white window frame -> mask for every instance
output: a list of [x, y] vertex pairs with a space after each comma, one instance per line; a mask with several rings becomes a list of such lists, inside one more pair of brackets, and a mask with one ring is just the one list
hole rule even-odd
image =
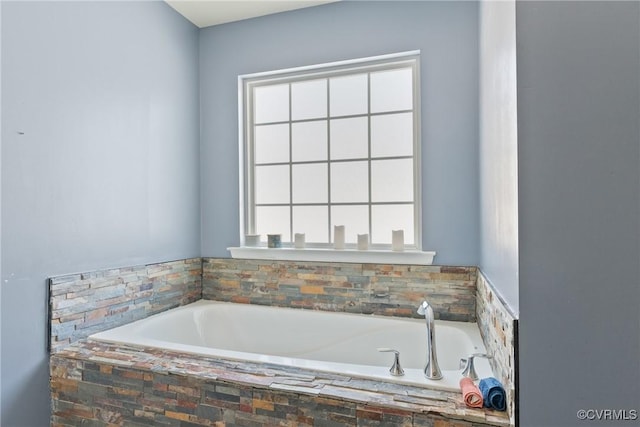
[[[287, 69], [267, 72], [242, 75], [238, 77], [239, 109], [240, 199], [240, 212], [242, 216], [240, 223], [240, 246], [245, 247], [245, 236], [248, 230], [252, 232], [255, 205], [252, 182], [255, 165], [253, 154], [253, 111], [252, 88], [266, 84], [288, 83], [342, 75], [356, 74], [388, 69], [411, 68], [413, 75], [413, 128], [414, 133], [412, 161], [414, 169], [413, 198], [414, 228], [413, 245], [406, 245], [407, 252], [421, 252], [422, 234], [421, 162], [420, 107], [420, 51], [412, 51], [394, 54]], [[307, 244], [309, 254], [314, 250], [341, 252], [332, 249], [330, 243], [322, 245]], [[371, 246], [372, 252], [391, 252], [391, 245], [380, 244]], [[251, 248], [252, 256], [237, 256], [232, 253], [234, 257], [256, 258], [254, 250], [263, 248]], [[353, 251], [356, 244], [345, 246]], [[369, 232], [371, 236], [371, 218], [369, 218]], [[366, 203], [370, 207], [375, 204], [370, 200]], [[365, 116], [370, 117], [374, 115], [369, 111]], [[292, 247], [283, 243], [285, 253], [287, 247]], [[272, 260], [273, 254], [265, 257]], [[427, 252], [432, 258], [435, 253]], [[326, 205], [331, 206], [330, 199]], [[369, 157], [369, 162], [373, 159]]]

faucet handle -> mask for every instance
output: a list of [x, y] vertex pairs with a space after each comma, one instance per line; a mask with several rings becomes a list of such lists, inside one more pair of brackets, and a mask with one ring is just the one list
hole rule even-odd
[[463, 369], [462, 374], [465, 377], [467, 377], [474, 381], [475, 381], [479, 378], [475, 370], [474, 361], [475, 357], [481, 357], [489, 359], [493, 357], [489, 355], [484, 353], [474, 353], [465, 358], [461, 358], [460, 361], [459, 368]]
[[394, 353], [394, 360], [393, 364], [389, 370], [390, 374], [394, 376], [404, 376], [404, 371], [400, 364], [400, 352], [397, 350], [389, 348], [378, 348], [377, 350], [380, 352], [390, 352]]

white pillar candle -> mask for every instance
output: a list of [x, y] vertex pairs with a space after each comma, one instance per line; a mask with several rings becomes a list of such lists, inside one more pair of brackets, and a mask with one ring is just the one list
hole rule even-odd
[[367, 234], [358, 234], [357, 237], [357, 244], [358, 250], [368, 250], [369, 246], [369, 235]]
[[245, 246], [251, 247], [255, 247], [259, 246], [260, 242], [260, 237], [262, 237], [258, 234], [249, 234], [245, 235]]
[[343, 225], [338, 225], [334, 226], [334, 248], [337, 249], [344, 249], [345, 245], [345, 226]]
[[295, 248], [300, 249], [304, 248], [305, 246], [305, 234], [303, 233], [295, 233], [294, 238], [294, 244]]
[[392, 250], [395, 251], [403, 251], [404, 249], [404, 230], [392, 230]]

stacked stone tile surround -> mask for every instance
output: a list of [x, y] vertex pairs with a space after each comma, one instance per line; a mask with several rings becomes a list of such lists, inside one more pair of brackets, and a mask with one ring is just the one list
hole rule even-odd
[[[416, 425], [416, 426], [468, 427], [481, 425], [513, 425], [515, 416], [515, 368], [513, 353], [517, 323], [476, 267], [406, 266], [405, 265], [339, 264], [201, 258], [50, 278], [51, 350], [62, 351], [51, 358], [53, 425]], [[313, 377], [312, 386], [294, 384], [285, 368], [245, 367], [229, 368], [228, 362], [150, 349], [127, 349], [82, 340], [64, 349], [61, 347], [99, 331], [124, 324], [201, 298], [258, 304], [397, 316], [415, 316], [415, 306], [426, 297], [435, 307], [436, 317], [445, 320], [478, 321], [488, 352], [496, 355], [491, 364], [508, 393], [508, 415], [484, 410], [481, 416], [455, 402], [460, 394], [422, 390], [423, 393], [442, 393], [431, 402], [417, 400], [407, 409], [407, 395], [410, 402], [413, 398], [406, 386], [391, 392], [382, 384], [349, 378], [338, 378], [338, 392], [325, 375], [309, 372], [300, 374]], [[206, 398], [218, 387], [250, 390], [250, 402], [262, 402], [258, 388], [274, 406], [283, 399], [318, 408], [325, 404], [317, 400], [333, 400], [337, 408], [350, 408], [348, 417], [338, 422], [336, 413], [324, 420], [323, 410], [299, 409], [308, 415], [293, 421], [288, 411], [274, 409], [270, 412], [258, 405], [232, 408], [212, 405]], [[154, 395], [155, 386], [162, 389], [163, 379], [178, 376], [178, 382], [193, 385], [200, 393], [199, 404], [189, 403], [187, 409], [200, 408], [200, 415], [181, 407], [184, 402], [172, 406], [169, 400], [150, 410], [145, 399], [159, 399]], [[123, 378], [107, 377], [97, 381], [90, 360], [98, 364], [100, 375], [111, 375], [114, 369], [127, 368]], [[222, 363], [232, 375], [213, 378], [204, 374], [212, 369], [211, 364]], [[264, 385], [262, 375], [271, 379], [273, 370], [285, 369], [284, 379]], [[150, 389], [129, 389], [131, 378], [143, 378]], [[121, 412], [111, 411], [119, 422], [104, 421], [111, 405]], [[74, 361], [76, 368], [69, 371], [65, 366]], [[127, 359], [138, 353], [145, 360]], [[76, 387], [77, 397], [65, 394]], [[244, 378], [247, 369], [257, 371]], [[189, 370], [180, 362], [188, 359]]]
[[477, 322], [488, 354], [492, 355], [490, 363], [495, 376], [503, 385], [507, 394], [507, 411], [513, 424], [516, 424], [516, 403], [517, 399], [515, 374], [517, 361], [515, 351], [517, 347], [517, 320], [511, 309], [502, 300], [483, 274], [479, 271], [477, 285]]
[[321, 310], [410, 317], [418, 317], [416, 309], [425, 298], [433, 306], [436, 318], [444, 320], [467, 321], [476, 321], [476, 289], [477, 267], [465, 267], [373, 264], [331, 263], [203, 258], [203, 298], [224, 301]]
[[52, 426], [169, 426], [184, 427], [207, 426], [380, 426], [459, 427], [509, 426], [509, 418], [504, 412], [466, 408], [460, 394], [351, 378], [347, 376], [307, 371], [295, 368], [215, 359], [155, 349], [144, 349], [84, 341], [79, 341], [51, 357]]
[[50, 350], [54, 352], [71, 343], [95, 333], [135, 321], [156, 313], [201, 299], [202, 286], [201, 285], [202, 265], [200, 257], [184, 260], [104, 270], [53, 277], [49, 279], [49, 292]]

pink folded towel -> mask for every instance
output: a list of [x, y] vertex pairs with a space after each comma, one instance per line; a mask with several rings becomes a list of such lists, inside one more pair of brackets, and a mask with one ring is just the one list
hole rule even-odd
[[465, 377], [460, 380], [460, 386], [465, 404], [469, 407], [476, 408], [483, 408], [483, 398], [481, 393], [479, 389], [473, 382], [470, 378]]

